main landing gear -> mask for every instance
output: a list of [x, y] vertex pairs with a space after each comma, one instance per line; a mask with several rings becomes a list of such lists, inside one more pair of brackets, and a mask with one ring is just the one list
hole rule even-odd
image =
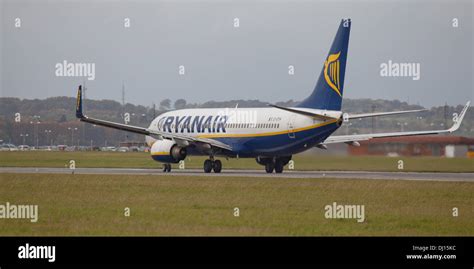
[[272, 173], [274, 170], [275, 172], [276, 173], [281, 173], [283, 172], [284, 164], [280, 161], [276, 160], [275, 162], [271, 161], [272, 162], [267, 162], [265, 165], [265, 171], [268, 173]]
[[203, 164], [204, 172], [206, 173], [210, 173], [212, 170], [216, 173], [220, 173], [222, 169], [222, 162], [219, 160], [214, 160], [211, 156], [211, 158], [204, 161], [204, 166]]
[[268, 173], [273, 173], [271, 172], [275, 171], [275, 173], [282, 173], [283, 171], [284, 166], [282, 162], [277, 161], [275, 162], [267, 162], [265, 165], [265, 171]]
[[265, 171], [268, 173], [273, 173], [274, 170], [276, 174], [277, 173], [282, 173], [285, 165], [291, 160], [291, 156], [287, 156], [283, 157], [265, 158], [259, 157], [256, 159], [258, 163], [265, 166]]
[[171, 164], [167, 163], [168, 164], [163, 164], [163, 172], [171, 172]]
[[[215, 160], [211, 157], [210, 159], [205, 160], [203, 167], [205, 173], [209, 173], [213, 171], [216, 173], [220, 173], [222, 169], [222, 162], [219, 160]], [[171, 172], [171, 164], [167, 163], [165, 164], [163, 164], [163, 172]]]

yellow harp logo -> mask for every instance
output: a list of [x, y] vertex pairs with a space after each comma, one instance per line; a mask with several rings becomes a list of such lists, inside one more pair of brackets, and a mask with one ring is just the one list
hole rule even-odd
[[338, 95], [342, 97], [340, 90], [340, 81], [339, 76], [340, 66], [339, 55], [340, 57], [340, 52], [336, 54], [330, 54], [327, 59], [324, 63], [324, 77], [327, 83]]

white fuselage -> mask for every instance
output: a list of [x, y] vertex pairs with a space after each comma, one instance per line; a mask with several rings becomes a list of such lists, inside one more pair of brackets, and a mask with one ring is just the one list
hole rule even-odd
[[[332, 123], [335, 121], [326, 121], [272, 107], [267, 108], [221, 108], [199, 109], [185, 109], [172, 111], [161, 114], [151, 122], [149, 129], [163, 132], [181, 134], [194, 137], [222, 140], [238, 149], [241, 144], [248, 141], [253, 138], [259, 138], [259, 145], [262, 148], [271, 148], [275, 146], [272, 142], [275, 139], [264, 139], [274, 137], [287, 138], [290, 143], [297, 142], [300, 137], [296, 133]], [[325, 113], [338, 118], [342, 112], [336, 111], [324, 111], [312, 109], [305, 110], [321, 113]], [[149, 144], [154, 142], [154, 138], [146, 137]]]

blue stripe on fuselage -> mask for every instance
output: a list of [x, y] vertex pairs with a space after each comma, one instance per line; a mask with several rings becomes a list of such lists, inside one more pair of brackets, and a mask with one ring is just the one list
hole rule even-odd
[[[295, 137], [291, 139], [288, 133], [268, 136], [244, 137], [215, 137], [214, 139], [229, 145], [233, 147], [233, 153], [239, 155], [239, 157], [274, 156], [286, 156], [295, 154], [306, 150], [325, 140], [332, 133], [339, 128], [338, 123], [334, 123], [303, 131], [295, 132]], [[188, 154], [193, 155], [193, 151], [188, 151]]]

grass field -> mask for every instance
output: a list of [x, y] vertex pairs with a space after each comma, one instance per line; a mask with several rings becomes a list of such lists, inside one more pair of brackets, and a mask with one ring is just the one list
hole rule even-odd
[[[474, 184], [467, 182], [433, 182], [372, 180], [304, 179], [267, 178], [263, 179], [231, 177], [217, 178], [175, 176], [171, 177], [156, 176], [24, 174], [0, 174], [0, 204], [39, 204], [39, 221], [33, 224], [27, 220], [0, 219], [0, 235], [401, 235], [474, 235]], [[334, 202], [341, 204], [365, 204], [365, 222], [357, 223], [355, 219], [325, 219], [324, 206]], [[459, 217], [452, 217], [453, 206], [459, 208]], [[131, 216], [124, 216], [125, 207], [130, 207]], [[240, 210], [240, 217], [233, 216], [235, 206]]]
[[[326, 156], [302, 154], [293, 157], [296, 170], [348, 170], [353, 171], [357, 170], [362, 171], [398, 171], [398, 160], [404, 160], [404, 171], [433, 172], [474, 172], [474, 159], [460, 158], [416, 157], [399, 157], [395, 158], [376, 156], [366, 157]], [[103, 167], [144, 168], [161, 168], [161, 164], [154, 161], [150, 158], [149, 153], [145, 153], [91, 152], [40, 152], [30, 151], [28, 152], [0, 152], [0, 166], [5, 167], [65, 167], [69, 162], [69, 160], [75, 160], [77, 167]], [[264, 169], [253, 159], [222, 159], [223, 163], [224, 169]], [[185, 168], [197, 168], [201, 169], [205, 157], [199, 157], [191, 156], [186, 159]]]

